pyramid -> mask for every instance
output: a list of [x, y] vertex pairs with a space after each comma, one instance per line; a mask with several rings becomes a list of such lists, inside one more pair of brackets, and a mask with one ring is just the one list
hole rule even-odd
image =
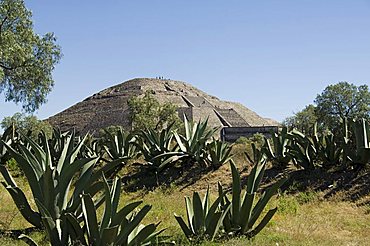
[[95, 94], [57, 114], [47, 119], [50, 124], [63, 130], [69, 130], [73, 128], [81, 134], [98, 132], [102, 128], [114, 125], [120, 125], [127, 129], [131, 129], [130, 112], [127, 101], [132, 97], [137, 96], [144, 95], [146, 90], [151, 90], [155, 99], [162, 103], [169, 102], [176, 105], [178, 108], [179, 115], [184, 115], [191, 120], [196, 121], [208, 118], [210, 126], [221, 127], [239, 127], [262, 126], [275, 126], [279, 123], [273, 120], [264, 118], [239, 103], [223, 101], [214, 96], [209, 95], [202, 91], [185, 82], [164, 79], [142, 78], [136, 78], [103, 90]]

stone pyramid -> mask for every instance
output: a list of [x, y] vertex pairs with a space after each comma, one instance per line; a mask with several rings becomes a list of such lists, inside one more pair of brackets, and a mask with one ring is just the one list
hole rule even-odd
[[57, 114], [47, 119], [49, 123], [60, 128], [62, 130], [67, 130], [75, 128], [77, 132], [83, 134], [87, 132], [93, 133], [99, 131], [99, 129], [113, 125], [120, 125], [127, 129], [131, 129], [130, 116], [130, 111], [127, 103], [130, 98], [134, 96], [144, 95], [145, 91], [150, 90], [154, 92], [153, 96], [161, 103], [170, 102], [178, 106], [179, 115], [185, 114], [189, 120], [197, 121], [209, 117], [209, 126], [226, 127], [270, 126], [279, 124], [276, 121], [264, 118], [239, 103], [223, 101], [200, 90], [184, 82], [164, 79], [142, 78], [136, 78], [114, 86], [110, 87], [95, 94]]

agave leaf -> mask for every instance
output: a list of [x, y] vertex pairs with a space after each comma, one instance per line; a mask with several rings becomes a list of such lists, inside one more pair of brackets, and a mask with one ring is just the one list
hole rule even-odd
[[252, 227], [257, 219], [260, 215], [268, 202], [274, 194], [276, 194], [277, 191], [284, 182], [286, 182], [286, 179], [281, 179], [275, 183], [268, 189], [265, 191], [257, 203], [254, 207], [251, 218], [248, 225], [249, 228], [253, 228]]
[[4, 165], [0, 164], [0, 171], [7, 185], [9, 185], [11, 187], [17, 187], [17, 185], [15, 181], [11, 175], [10, 174], [6, 167]]
[[24, 218], [31, 224], [37, 227], [38, 228], [42, 228], [42, 223], [40, 214], [32, 210], [31, 206], [29, 204], [27, 199], [22, 190], [21, 191], [18, 187], [14, 187], [8, 186], [3, 182], [2, 183], [4, 186], [8, 191], [16, 205], [19, 210]]
[[49, 167], [51, 166], [46, 166], [46, 169], [43, 175], [41, 176], [40, 181], [41, 186], [42, 186], [44, 197], [43, 201], [45, 206], [49, 211], [53, 213], [53, 217], [56, 218], [60, 216], [58, 214], [58, 216], [53, 212], [56, 212], [54, 208], [56, 197], [55, 189], [54, 184], [55, 178], [53, 174], [53, 170]]
[[182, 152], [187, 152], [187, 149], [184, 144], [185, 143], [187, 143], [185, 140], [183, 144], [183, 142], [177, 132], [174, 132], [174, 136], [179, 147]]
[[194, 224], [194, 231], [197, 233], [202, 232], [204, 227], [204, 223], [205, 217], [204, 211], [202, 205], [201, 199], [198, 192], [194, 192], [193, 195], [193, 200]]
[[248, 230], [249, 230], [248, 223], [249, 225], [249, 220], [252, 214], [252, 210], [253, 202], [255, 197], [255, 193], [253, 193], [251, 194], [246, 192], [241, 209], [240, 214], [240, 220], [241, 228], [241, 232], [244, 233]]
[[38, 246], [36, 242], [31, 238], [28, 236], [24, 234], [22, 234], [17, 238], [23, 241], [30, 246]]
[[[109, 186], [108, 185], [107, 181], [103, 174], [104, 186], [105, 200], [105, 204], [104, 211], [101, 223], [101, 228], [103, 229], [108, 228], [110, 223], [112, 212], [112, 199]], [[113, 182], [113, 186], [115, 186], [116, 180]], [[103, 233], [103, 230], [101, 230], [100, 233]], [[117, 228], [118, 230], [118, 227]]]
[[16, 151], [13, 148], [3, 141], [4, 146], [5, 146], [10, 153], [17, 162], [17, 163], [23, 171], [26, 177], [29, 182], [30, 187], [34, 197], [42, 199], [43, 195], [42, 194], [41, 188], [39, 185], [38, 181], [40, 176], [38, 175], [38, 171], [36, 171], [31, 163], [28, 162], [28, 160]]
[[119, 226], [117, 224], [116, 226], [110, 227], [106, 227], [102, 229], [100, 244], [101, 245], [114, 245], [115, 242], [117, 238]]
[[120, 224], [122, 220], [126, 217], [133, 211], [141, 204], [142, 204], [142, 201], [138, 201], [129, 204], [124, 207], [112, 218], [112, 222], [111, 223], [112, 225], [116, 225]]
[[211, 241], [213, 241], [219, 230], [225, 217], [229, 212], [231, 207], [231, 204], [228, 205], [226, 209], [221, 212], [218, 212], [214, 213], [214, 217], [211, 219], [209, 224], [207, 227], [206, 234], [209, 235]]
[[148, 241], [148, 239], [155, 231], [159, 223], [157, 224], [151, 224], [147, 225], [140, 229], [138, 233], [133, 237], [133, 239], [128, 242], [128, 246], [141, 245], [143, 244], [141, 243]]
[[167, 159], [159, 165], [157, 169], [158, 169], [158, 172], [161, 172], [165, 167], [171, 163], [173, 163], [181, 159], [182, 159], [183, 156], [179, 156], [175, 155], [176, 156], [172, 156]]
[[233, 161], [231, 160], [230, 164], [232, 173], [232, 181], [233, 179], [232, 186], [232, 223], [235, 224], [239, 224], [239, 219], [240, 205], [240, 201], [241, 185], [240, 176], [237, 170]]
[[116, 177], [113, 184], [111, 191], [111, 195], [113, 199], [112, 200], [112, 204], [111, 217], [112, 219], [115, 215], [116, 214], [119, 203], [120, 198], [121, 186], [121, 182], [120, 178]]
[[206, 194], [203, 199], [202, 204], [203, 209], [204, 213], [205, 216], [208, 212], [210, 205], [209, 190], [209, 184], [206, 192]]
[[[32, 149], [33, 149], [36, 160], [40, 163], [45, 163], [46, 161], [46, 156], [44, 150], [36, 143], [26, 135], [22, 134], [21, 134], [23, 138], [27, 141], [28, 145], [29, 143]], [[45, 169], [45, 167], [41, 167], [44, 169]]]
[[97, 158], [86, 158], [84, 159], [77, 160], [70, 164], [68, 169], [63, 168], [61, 173], [60, 175], [59, 182], [55, 189], [57, 194], [59, 192], [58, 207], [64, 209], [67, 207], [67, 197], [69, 192], [69, 188], [71, 184], [73, 176], [76, 174], [79, 169], [86, 165], [88, 167], [95, 165]]
[[78, 242], [83, 245], [87, 245], [83, 229], [81, 228], [79, 223], [77, 219], [74, 215], [70, 213], [66, 213], [65, 216], [67, 224], [67, 229], [72, 240], [72, 241], [77, 242]]
[[182, 230], [187, 238], [191, 238], [195, 235], [192, 230], [192, 229], [188, 227], [182, 218], [183, 217], [177, 216], [179, 215], [174, 214], [175, 218], [180, 226]]
[[277, 209], [278, 208], [276, 208], [269, 210], [267, 213], [258, 225], [258, 226], [255, 227], [247, 236], [250, 238], [258, 234], [268, 223], [274, 215], [276, 213]]
[[74, 133], [71, 133], [71, 134], [67, 136], [64, 138], [64, 142], [63, 149], [60, 155], [57, 165], [57, 170], [60, 174], [61, 173], [62, 169], [65, 164], [68, 153], [70, 153], [71, 152], [73, 147]]
[[142, 220], [150, 210], [151, 208], [151, 206], [149, 205], [145, 205], [133, 218], [127, 225], [123, 227], [121, 225], [121, 230], [118, 236], [118, 239], [116, 240], [121, 241], [121, 240], [128, 241], [123, 239], [127, 239], [131, 232], [139, 225]]
[[47, 235], [52, 245], [58, 245], [62, 246], [63, 244], [60, 239], [61, 233], [61, 229], [56, 222], [59, 220], [52, 217], [50, 213], [44, 205], [36, 197], [35, 201], [38, 208], [42, 216], [42, 220], [44, 227], [47, 231]]
[[125, 161], [127, 160], [127, 157], [123, 157], [123, 158], [116, 159], [107, 163], [92, 175], [91, 180], [92, 183], [98, 180], [102, 177], [102, 173], [103, 174], [107, 177], [109, 177], [109, 175], [106, 175], [112, 172], [114, 170]]
[[88, 194], [82, 194], [81, 196], [82, 204], [82, 208], [84, 216], [86, 227], [88, 237], [90, 242], [94, 244], [99, 244], [100, 236], [99, 229], [95, 207], [90, 195]]

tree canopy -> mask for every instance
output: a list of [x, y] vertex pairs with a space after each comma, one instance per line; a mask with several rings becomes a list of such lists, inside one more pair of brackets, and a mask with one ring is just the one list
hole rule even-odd
[[354, 120], [362, 118], [370, 120], [370, 92], [367, 85], [356, 86], [347, 82], [339, 82], [339, 83], [327, 86], [321, 94], [318, 94], [314, 101], [316, 105], [311, 104], [307, 106], [301, 111], [297, 112], [294, 116], [289, 117], [284, 120], [283, 124], [292, 128], [296, 128], [305, 133], [312, 133], [312, 128], [314, 123], [317, 122], [320, 128], [332, 131], [340, 130], [339, 128], [342, 118], [354, 119]]
[[303, 133], [308, 134], [312, 134], [312, 130], [313, 126], [317, 120], [316, 111], [315, 113], [316, 109], [315, 105], [309, 104], [303, 110], [298, 112], [293, 116], [289, 117], [284, 120], [283, 125], [287, 126], [289, 128], [295, 128], [302, 132]]
[[327, 86], [321, 94], [317, 95], [315, 101], [317, 109], [316, 110], [316, 114], [320, 122], [324, 123], [326, 125], [332, 129], [336, 127], [342, 118], [356, 119], [363, 118], [370, 119], [370, 93], [369, 89], [367, 85], [363, 85], [357, 86], [353, 84], [346, 82], [339, 82], [339, 83], [332, 85]]
[[14, 116], [5, 117], [0, 123], [1, 128], [5, 129], [11, 126], [14, 126], [20, 133], [25, 134], [30, 134], [31, 139], [37, 139], [39, 134], [41, 130], [45, 133], [48, 138], [50, 138], [52, 134], [52, 127], [48, 122], [40, 120], [35, 116], [33, 115], [26, 115], [18, 112], [13, 115]]
[[46, 102], [46, 97], [51, 90], [54, 84], [52, 77], [52, 72], [56, 64], [61, 60], [61, 49], [56, 43], [56, 38], [53, 33], [47, 33], [43, 36], [36, 34], [33, 29], [32, 14], [25, 6], [24, 1], [20, 0], [0, 0], [0, 93], [4, 93], [6, 101], [12, 101], [16, 103], [21, 103], [23, 108], [27, 112], [32, 112], [39, 108], [40, 105]]

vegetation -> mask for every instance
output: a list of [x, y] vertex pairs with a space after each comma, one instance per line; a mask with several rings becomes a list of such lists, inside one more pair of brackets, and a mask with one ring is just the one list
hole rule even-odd
[[364, 118], [370, 121], [370, 93], [369, 89], [367, 85], [356, 86], [347, 82], [340, 82], [334, 85], [330, 85], [325, 88], [323, 92], [316, 97], [315, 102], [317, 106], [316, 113], [319, 123], [323, 124], [329, 129], [339, 129], [340, 125], [340, 119], [347, 118], [351, 120], [357, 120]]
[[[272, 199], [286, 181], [284, 173], [303, 169], [307, 175], [317, 175], [316, 169], [331, 176], [333, 172], [354, 172], [350, 170], [367, 170], [370, 163], [370, 129], [368, 121], [362, 119], [357, 121], [343, 119], [343, 131], [336, 133], [318, 131], [315, 123], [310, 136], [295, 129], [289, 131], [286, 127], [268, 139], [259, 137], [243, 146], [247, 158], [252, 165], [247, 177], [241, 175], [249, 169], [247, 165], [239, 165], [239, 172], [233, 159], [237, 157], [231, 145], [212, 138], [216, 130], [208, 128], [207, 121], [194, 123], [184, 120], [185, 134], [178, 133], [173, 124], [162, 130], [150, 129], [129, 133], [120, 128], [105, 132], [101, 139], [90, 139], [86, 136], [82, 138], [71, 132], [63, 133], [55, 129], [52, 136], [49, 140], [42, 131], [35, 140], [22, 133], [9, 128], [3, 134], [0, 145], [0, 171], [3, 177], [3, 184], [23, 218], [30, 224], [43, 231], [51, 245], [104, 245], [108, 243], [115, 245], [127, 245], [170, 244], [172, 239], [180, 244], [231, 241], [235, 238], [249, 240], [259, 235], [266, 235], [264, 231], [269, 229], [277, 211], [276, 200]], [[224, 168], [226, 162], [230, 162], [231, 176], [230, 189], [218, 183], [218, 195], [214, 196], [209, 188], [202, 200], [199, 191], [193, 191], [192, 199], [187, 194], [185, 199], [187, 222], [183, 219], [183, 214], [179, 209], [174, 208], [178, 229], [168, 228], [169, 235], [177, 235], [174, 239], [158, 236], [165, 230], [157, 223], [153, 223], [149, 211], [153, 208], [149, 205], [142, 206], [142, 201], [132, 201], [123, 206], [119, 204], [124, 195], [121, 191], [130, 180], [118, 178], [118, 174], [139, 178], [141, 182], [146, 182], [147, 172], [154, 172], [157, 178], [155, 186], [167, 195], [171, 193], [171, 187], [177, 184], [176, 178], [183, 173], [195, 172], [190, 175], [201, 177], [211, 170], [216, 171]], [[282, 205], [282, 211], [296, 211], [298, 206], [293, 200], [278, 198]], [[141, 161], [143, 166], [150, 168], [138, 169], [136, 174], [131, 174], [133, 166], [128, 166], [128, 160]], [[266, 179], [264, 175], [270, 163], [280, 173], [271, 180], [271, 176]], [[314, 199], [312, 193], [302, 193], [296, 203], [307, 203]], [[15, 177], [9, 163], [19, 166], [24, 176]], [[159, 174], [170, 178], [166, 188], [160, 187]], [[31, 246], [37, 244], [28, 234], [19, 237]], [[290, 182], [288, 186], [293, 190], [296, 184]], [[25, 186], [15, 181], [27, 182]], [[269, 186], [263, 186], [267, 179]]]
[[218, 234], [219, 231], [226, 214], [230, 210], [231, 206], [230, 204], [225, 208], [221, 208], [220, 205], [221, 202], [226, 193], [222, 192], [216, 200], [211, 204], [209, 190], [208, 188], [205, 196], [202, 201], [198, 192], [194, 192], [192, 200], [191, 201], [190, 197], [185, 197], [186, 208], [188, 225], [186, 225], [185, 221], [179, 216], [175, 214], [175, 217], [182, 230], [188, 239], [191, 241], [198, 243], [204, 240], [208, 240], [213, 241]]
[[170, 125], [170, 124], [174, 124], [177, 128], [181, 125], [181, 121], [178, 116], [177, 109], [174, 105], [170, 103], [166, 103], [162, 104], [155, 99], [152, 95], [153, 91], [146, 91], [144, 97], [133, 97], [128, 101], [128, 105], [130, 109], [131, 113], [131, 120], [133, 129], [150, 129], [161, 130]]
[[312, 135], [313, 133], [313, 128], [312, 127], [317, 121], [319, 130], [329, 130], [335, 132], [341, 131], [341, 120], [345, 118], [352, 120], [358, 120], [362, 118], [370, 121], [370, 91], [367, 85], [356, 86], [347, 82], [340, 82], [336, 84], [327, 86], [322, 93], [318, 95], [314, 101], [316, 105], [311, 104], [305, 107], [302, 111], [295, 113], [295, 115], [284, 120], [283, 124], [290, 129], [294, 128], [305, 134]]
[[318, 118], [316, 114], [316, 108], [314, 105], [310, 104], [303, 109], [303, 110], [296, 113], [292, 116], [287, 118], [283, 121], [283, 125], [286, 126], [291, 129], [296, 129], [305, 134], [313, 134], [312, 130], [312, 126], [317, 122]]
[[[266, 164], [265, 159], [260, 159], [262, 160], [253, 167], [248, 177], [246, 190], [242, 196], [241, 180], [240, 175], [232, 161], [231, 163], [232, 177], [232, 191], [231, 202], [227, 196], [223, 196], [224, 191], [221, 185], [219, 183], [219, 194], [222, 199], [221, 203], [226, 215], [223, 222], [225, 232], [229, 235], [243, 235], [249, 238], [256, 236], [267, 224], [271, 219], [277, 210], [278, 208], [270, 209], [259, 222], [257, 226], [254, 226], [264, 210], [267, 204], [271, 198], [285, 181], [284, 179], [281, 180], [272, 185], [269, 189], [264, 192], [255, 205], [254, 202], [258, 190], [265, 170]], [[229, 210], [229, 205], [232, 208]]]
[[46, 97], [53, 87], [52, 71], [61, 58], [61, 52], [60, 48], [56, 43], [56, 38], [53, 33], [48, 33], [43, 36], [38, 35], [33, 31], [32, 12], [26, 8], [23, 0], [2, 0], [0, 3], [0, 48], [1, 52], [0, 61], [0, 93], [4, 92], [6, 100], [22, 104], [24, 110], [28, 112], [32, 112], [39, 108], [40, 105], [46, 102]]
[[43, 131], [48, 138], [50, 138], [53, 130], [51, 125], [48, 122], [40, 120], [35, 116], [31, 115], [27, 115], [17, 112], [19, 113], [16, 113], [12, 116], [6, 117], [2, 120], [0, 124], [1, 128], [6, 129], [10, 127], [15, 127], [18, 131], [24, 135], [29, 135], [33, 140], [37, 140], [39, 132]]

